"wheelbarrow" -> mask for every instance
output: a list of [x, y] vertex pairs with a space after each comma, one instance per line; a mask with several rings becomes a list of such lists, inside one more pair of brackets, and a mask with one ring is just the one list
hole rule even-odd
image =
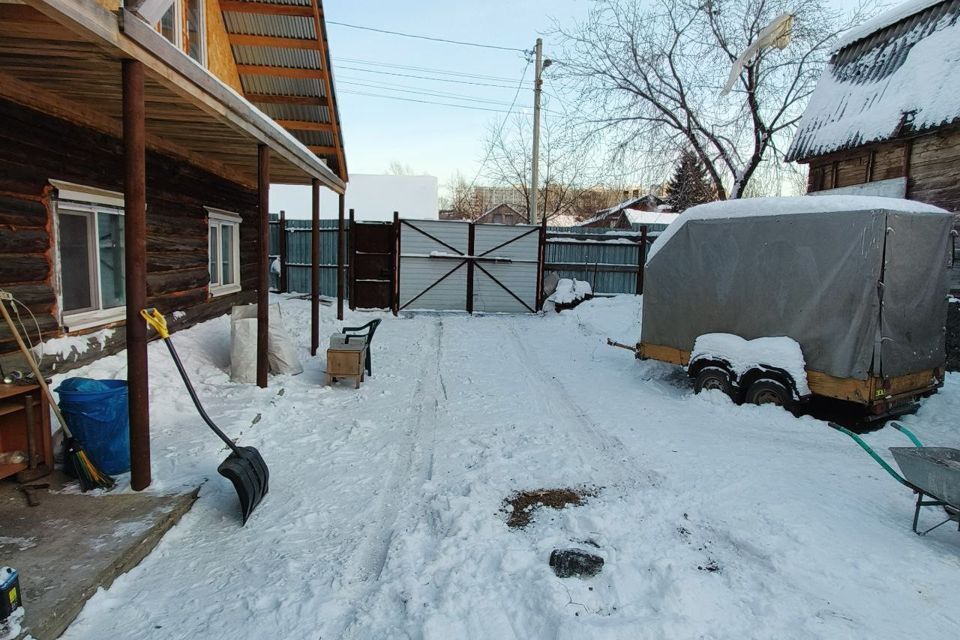
[[[898, 473], [885, 461], [858, 435], [836, 423], [830, 422], [829, 426], [848, 435], [891, 475], [896, 480], [916, 493], [917, 497], [912, 530], [919, 535], [924, 535], [951, 521], [956, 522], [960, 532], [960, 449], [941, 447], [925, 447], [915, 435], [901, 424], [894, 422], [889, 424], [908, 437], [915, 446], [909, 447], [889, 447], [903, 475]], [[934, 526], [922, 531], [917, 530], [922, 507], [943, 507], [948, 517]]]

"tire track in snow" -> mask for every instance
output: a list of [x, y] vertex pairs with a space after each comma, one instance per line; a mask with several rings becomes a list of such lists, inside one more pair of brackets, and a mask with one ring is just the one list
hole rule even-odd
[[[507, 324], [512, 342], [516, 345], [517, 359], [526, 374], [526, 380], [533, 382], [534, 391], [533, 396], [544, 409], [544, 413], [560, 419], [569, 418], [563, 422], [579, 426], [588, 436], [595, 448], [599, 450], [606, 461], [619, 463], [616, 468], [622, 484], [636, 484], [636, 477], [641, 469], [646, 469], [638, 457], [632, 454], [620, 438], [598, 425], [583, 408], [576, 403], [562, 381], [556, 377], [548, 379], [543, 372], [547, 370], [539, 358], [528, 346], [518, 333], [515, 318], [510, 318]], [[656, 472], [646, 470], [646, 476], [651, 485], [658, 486], [662, 479]]]
[[353, 604], [341, 620], [333, 637], [363, 637], [358, 616], [365, 611], [369, 601], [374, 597], [396, 532], [412, 528], [424, 510], [419, 504], [422, 500], [421, 486], [432, 477], [436, 436], [441, 397], [446, 398], [446, 390], [440, 372], [440, 365], [443, 342], [443, 318], [437, 318], [429, 342], [434, 342], [433, 349], [427, 348], [422, 350], [427, 362], [435, 355], [436, 367], [423, 367], [424, 374], [418, 381], [412, 396], [415, 402], [403, 423], [404, 431], [402, 440], [410, 445], [393, 463], [376, 507], [377, 517], [367, 526], [373, 533], [360, 542], [346, 565], [348, 569], [341, 581], [346, 588], [354, 587], [355, 591], [350, 599]]

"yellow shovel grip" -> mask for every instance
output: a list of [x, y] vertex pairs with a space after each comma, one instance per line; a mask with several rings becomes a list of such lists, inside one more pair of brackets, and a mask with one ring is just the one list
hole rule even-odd
[[161, 338], [165, 339], [169, 337], [169, 331], [167, 327], [167, 323], [165, 317], [155, 308], [151, 308], [147, 309], [141, 309], [140, 314], [149, 325], [159, 334]]

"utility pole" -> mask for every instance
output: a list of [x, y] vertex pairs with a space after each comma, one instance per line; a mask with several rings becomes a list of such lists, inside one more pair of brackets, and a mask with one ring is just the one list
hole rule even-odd
[[534, 99], [533, 143], [532, 152], [532, 172], [529, 196], [529, 224], [537, 224], [537, 198], [539, 171], [540, 111], [543, 63], [542, 56], [542, 38], [537, 38], [535, 48], [535, 66]]

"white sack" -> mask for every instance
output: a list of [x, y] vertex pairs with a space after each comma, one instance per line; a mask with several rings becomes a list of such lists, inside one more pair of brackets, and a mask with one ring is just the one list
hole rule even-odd
[[[234, 306], [231, 313], [231, 380], [236, 382], [251, 383], [256, 382], [257, 304]], [[270, 373], [295, 375], [301, 373], [303, 369], [298, 357], [296, 346], [285, 330], [279, 305], [275, 304], [269, 306], [268, 359]]]

